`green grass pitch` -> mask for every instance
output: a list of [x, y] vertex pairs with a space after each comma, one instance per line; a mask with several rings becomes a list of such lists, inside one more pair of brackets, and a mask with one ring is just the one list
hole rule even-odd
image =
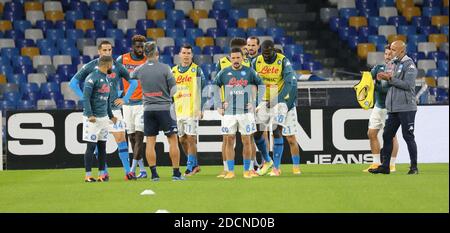
[[[444, 164], [419, 164], [420, 175], [407, 176], [408, 164], [397, 164], [397, 172], [389, 175], [374, 175], [361, 172], [368, 166], [364, 164], [342, 165], [302, 165], [302, 175], [294, 176], [291, 171], [291, 165], [282, 165], [283, 173], [281, 177], [259, 177], [245, 180], [242, 176], [242, 166], [237, 166], [236, 171], [237, 177], [231, 181], [214, 177], [221, 171], [221, 166], [203, 166], [201, 172], [185, 181], [171, 181], [171, 167], [158, 167], [161, 181], [152, 183], [149, 179], [134, 181], [124, 181], [122, 168], [109, 168], [112, 180], [106, 183], [84, 183], [84, 169], [0, 171], [0, 212], [32, 212], [36, 213], [57, 212], [128, 212], [151, 213], [163, 209], [173, 213], [197, 212], [218, 213], [251, 213], [292, 212], [296, 213], [327, 212], [349, 212], [353, 213], [368, 212], [449, 212], [449, 164]], [[139, 195], [146, 189], [154, 190], [155, 195]]]

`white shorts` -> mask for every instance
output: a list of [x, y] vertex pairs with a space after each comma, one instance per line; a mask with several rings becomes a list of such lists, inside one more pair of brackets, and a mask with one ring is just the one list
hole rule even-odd
[[267, 108], [267, 102], [261, 102], [257, 108], [258, 110], [256, 114], [256, 122], [257, 124], [261, 124], [264, 128], [266, 131], [270, 125], [274, 126], [279, 125], [285, 127], [288, 110], [286, 103], [279, 103], [274, 106], [270, 108]]
[[383, 109], [376, 107], [374, 107], [371, 113], [369, 121], [369, 129], [376, 129], [380, 130], [384, 128], [386, 120], [387, 114], [387, 109]]
[[89, 122], [87, 117], [83, 115], [83, 141], [92, 142], [96, 143], [98, 141], [107, 141], [108, 133], [108, 128], [110, 121], [109, 117], [105, 117], [97, 118], [95, 123]]
[[242, 136], [243, 135], [250, 135], [256, 132], [256, 125], [255, 118], [253, 113], [245, 113], [247, 114], [229, 115], [224, 115], [222, 119], [221, 124], [222, 125], [221, 130], [223, 135], [235, 135], [238, 129]]
[[299, 129], [298, 128], [298, 121], [296, 108], [294, 106], [287, 114], [287, 116], [285, 121], [285, 125], [283, 126], [282, 135], [284, 136], [288, 136], [297, 135]]
[[127, 133], [130, 134], [134, 133], [137, 131], [144, 132], [144, 130], [143, 105], [124, 105], [122, 106], [123, 112], [123, 118], [125, 122]]
[[121, 110], [114, 110], [112, 111], [114, 116], [115, 118], [116, 116], [117, 120], [116, 124], [115, 124], [111, 121], [110, 121], [108, 129], [109, 132], [125, 132], [126, 126], [125, 122], [123, 119], [122, 113]]
[[198, 121], [198, 120], [191, 118], [180, 118], [182, 119], [177, 119], [177, 121], [178, 135], [181, 137], [185, 135], [188, 135], [193, 136], [197, 135]]

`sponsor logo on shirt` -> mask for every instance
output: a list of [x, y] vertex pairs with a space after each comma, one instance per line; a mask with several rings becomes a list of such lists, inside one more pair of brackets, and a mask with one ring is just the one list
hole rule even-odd
[[192, 79], [193, 78], [187, 75], [183, 76], [184, 75], [181, 75], [177, 77], [176, 80], [176, 84], [179, 84], [185, 82], [191, 82]]
[[264, 66], [260, 72], [260, 74], [277, 74], [279, 71], [279, 69], [275, 67]]
[[164, 94], [161, 92], [147, 92], [149, 93], [144, 93], [144, 96], [149, 97], [156, 97], [161, 96]]
[[108, 84], [103, 84], [101, 88], [98, 89], [98, 92], [101, 93], [108, 93], [110, 92], [110, 88]]
[[229, 81], [228, 85], [233, 86], [247, 86], [248, 84], [248, 80], [243, 79], [239, 79], [239, 80], [236, 78], [234, 77]]

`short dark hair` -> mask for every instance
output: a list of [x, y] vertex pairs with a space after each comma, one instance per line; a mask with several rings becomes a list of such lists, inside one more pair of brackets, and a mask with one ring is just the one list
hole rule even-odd
[[144, 42], [144, 52], [147, 57], [152, 57], [158, 54], [158, 47], [155, 41]]
[[245, 39], [243, 38], [235, 38], [231, 39], [230, 43], [230, 47], [242, 47], [247, 45], [245, 44], [247, 44]]
[[98, 46], [98, 50], [100, 50], [101, 49], [103, 45], [111, 45], [112, 46], [111, 42], [107, 40], [102, 40]]
[[187, 49], [191, 49], [189, 50], [193, 51], [193, 47], [189, 44], [185, 43], [187, 44], [184, 44], [182, 45], [180, 51], [182, 48]]
[[132, 38], [132, 43], [134, 44], [136, 42], [145, 42], [147, 41], [146, 37], [145, 37], [141, 35], [134, 35]]
[[269, 47], [274, 47], [274, 42], [270, 40], [265, 40], [261, 45], [262, 49]]
[[259, 46], [260, 42], [259, 38], [255, 36], [252, 36], [247, 39], [253, 40], [257, 40], [257, 43]]
[[278, 53], [282, 54], [283, 52], [281, 49], [277, 48], [276, 48], [273, 50], [277, 53]]
[[104, 56], [100, 57], [98, 62], [98, 66], [104, 66], [113, 62], [113, 60], [112, 56]]
[[391, 44], [388, 44], [384, 46], [385, 51], [386, 50], [390, 50], [390, 48]]
[[242, 49], [238, 47], [235, 47], [231, 48], [230, 54], [233, 53], [241, 53], [243, 55]]

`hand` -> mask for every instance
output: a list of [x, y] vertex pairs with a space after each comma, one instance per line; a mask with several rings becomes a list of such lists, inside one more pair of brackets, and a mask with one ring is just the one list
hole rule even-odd
[[117, 118], [116, 117], [112, 117], [110, 120], [114, 123], [112, 124], [116, 124], [117, 122]]
[[114, 103], [116, 106], [121, 106], [126, 103], [125, 102], [123, 99], [119, 98], [115, 100]]
[[94, 116], [90, 116], [88, 119], [89, 122], [94, 123], [96, 122], [96, 117]]
[[229, 105], [228, 102], [224, 102], [223, 104], [223, 108], [224, 110], [228, 108]]
[[390, 73], [386, 72], [382, 72], [378, 74], [377, 75], [377, 79], [380, 80], [384, 80], [389, 81], [391, 79], [392, 75]]
[[219, 114], [223, 116], [224, 114], [224, 109], [222, 108], [218, 108], [217, 110]]
[[251, 112], [253, 111], [254, 107], [252, 103], [248, 103], [247, 106], [248, 111]]

